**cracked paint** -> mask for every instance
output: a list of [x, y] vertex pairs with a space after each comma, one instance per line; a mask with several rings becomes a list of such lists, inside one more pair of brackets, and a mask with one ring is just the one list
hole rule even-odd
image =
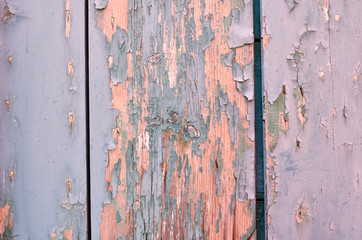
[[266, 134], [266, 148], [272, 152], [273, 152], [278, 142], [280, 132], [286, 134], [288, 127], [288, 113], [285, 112], [286, 107], [285, 106], [285, 99], [284, 86], [283, 91], [275, 101], [271, 105], [267, 100], [265, 103], [265, 114], [267, 120], [265, 124]]
[[[188, 1], [150, 1], [146, 2], [118, 0], [109, 0], [106, 7], [95, 12], [96, 23], [103, 35], [95, 35], [105, 41], [105, 49], [98, 42], [96, 47], [104, 52], [103, 65], [106, 71], [103, 78], [109, 81], [112, 99], [112, 108], [119, 111], [111, 131], [115, 146], [109, 149], [103, 177], [106, 185], [97, 191], [105, 191], [104, 200], [98, 203], [100, 215], [93, 228], [101, 239], [188, 238], [228, 239], [233, 237], [244, 239], [251, 237], [255, 229], [254, 156], [253, 116], [253, 66], [252, 2], [236, 0], [212, 2]], [[233, 64], [238, 64], [239, 69], [234, 71]], [[241, 82], [234, 81], [233, 74], [237, 80], [243, 77]], [[242, 33], [235, 30], [239, 27], [243, 28]]]
[[263, 29], [263, 39], [268, 38], [268, 43], [263, 52], [263, 71], [265, 91], [265, 125], [266, 151], [268, 238], [273, 239], [351, 239], [361, 237], [362, 229], [358, 223], [361, 219], [358, 213], [346, 209], [361, 205], [361, 195], [359, 191], [359, 173], [362, 166], [359, 160], [362, 150], [360, 146], [360, 130], [361, 112], [357, 106], [361, 104], [359, 73], [361, 61], [360, 28], [359, 24], [361, 7], [359, 1], [350, 1], [347, 6], [343, 2], [334, 0], [324, 0], [311, 2], [282, 0], [272, 1], [262, 1]]
[[294, 95], [296, 96], [297, 100], [298, 107], [297, 108], [297, 115], [301, 125], [304, 126], [304, 124], [307, 120], [306, 116], [305, 118], [306, 112], [306, 98], [304, 97], [303, 88], [300, 86], [298, 86], [294, 91]]

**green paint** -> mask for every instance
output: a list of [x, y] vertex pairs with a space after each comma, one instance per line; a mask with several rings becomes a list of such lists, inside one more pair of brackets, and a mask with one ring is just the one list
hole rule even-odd
[[119, 133], [118, 133], [121, 137], [121, 146], [120, 151], [121, 149], [121, 155], [123, 156], [126, 150], [127, 139], [128, 135], [126, 129], [126, 123], [123, 118], [122, 114], [120, 113], [116, 120], [117, 121], [117, 125], [119, 128]]
[[190, 164], [189, 166], [189, 162], [188, 155], [184, 155], [184, 158], [186, 158], [186, 161], [184, 169], [184, 186], [186, 187], [190, 185], [190, 181], [191, 171], [192, 168]]
[[127, 213], [128, 213], [131, 207], [138, 197], [138, 194], [135, 194], [135, 189], [139, 181], [139, 175], [136, 164], [137, 162], [136, 154], [136, 150], [135, 146], [136, 138], [131, 142], [129, 140], [126, 154], [126, 176], [127, 196]]
[[164, 198], [164, 206], [163, 219], [166, 219], [168, 216], [169, 218], [169, 212], [171, 200], [170, 192], [171, 192], [170, 186], [172, 179], [173, 174], [175, 170], [176, 162], [178, 158], [177, 154], [172, 146], [174, 145], [174, 141], [173, 139], [170, 143], [168, 147], [169, 154], [169, 158], [168, 167], [166, 175], [165, 186], [166, 192]]
[[238, 156], [241, 157], [242, 157], [247, 148], [247, 143], [246, 138], [247, 130], [243, 128], [242, 124], [243, 123], [239, 122], [239, 127], [238, 125], [239, 132], [238, 130], [239, 140], [237, 146], [238, 146], [237, 151]]
[[197, 207], [195, 215], [195, 223], [196, 239], [202, 239], [203, 235], [203, 233], [201, 229], [202, 220], [203, 216], [203, 195], [204, 194], [200, 193], [200, 197], [198, 203], [197, 202]]
[[233, 0], [232, 3], [232, 8], [238, 8], [242, 11], [244, 10], [245, 6], [244, 0]]
[[211, 156], [210, 158], [209, 165], [212, 173], [214, 170], [214, 166], [215, 164]]
[[121, 183], [121, 181], [119, 177], [120, 171], [121, 158], [120, 160], [119, 158], [117, 162], [114, 166], [113, 171], [115, 175], [117, 178], [117, 185], [118, 183], [117, 190], [118, 188], [118, 187]]
[[288, 114], [284, 112], [286, 108], [285, 105], [285, 94], [281, 93], [276, 100], [275, 100], [273, 104], [270, 104], [266, 98], [265, 104], [266, 114], [266, 120], [268, 124], [267, 131], [267, 135], [268, 135], [270, 139], [269, 146], [270, 152], [273, 152], [277, 144], [279, 137], [279, 132], [286, 134], [286, 130], [280, 127], [279, 123], [280, 119], [280, 115], [283, 114], [284, 116], [284, 121], [287, 121], [288, 117]]
[[226, 32], [226, 35], [229, 31], [232, 21], [232, 16], [231, 11], [229, 15], [230, 16], [224, 17], [223, 21], [224, 19], [223, 24], [224, 22], [223, 26], [224, 25], [223, 29], [225, 34]]
[[224, 163], [223, 161], [221, 147], [221, 139], [219, 136], [216, 140], [217, 156], [216, 163], [217, 167], [217, 171], [220, 172], [222, 172], [223, 168], [223, 163]]
[[179, 179], [181, 177], [181, 173], [183, 166], [183, 159], [180, 155], [178, 158], [178, 168], [177, 166], [178, 175]]
[[117, 223], [120, 223], [122, 220], [122, 218], [120, 214], [119, 210], [117, 210], [116, 215]]

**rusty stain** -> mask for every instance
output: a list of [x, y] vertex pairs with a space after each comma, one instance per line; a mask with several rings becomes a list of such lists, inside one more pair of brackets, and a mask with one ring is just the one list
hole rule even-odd
[[323, 12], [324, 12], [326, 22], [327, 21], [329, 21], [329, 0], [324, 0], [320, 2], [323, 2], [322, 7]]
[[10, 101], [11, 100], [7, 99], [6, 98], [5, 103], [7, 111], [9, 111], [10, 105]]
[[74, 73], [74, 66], [72, 61], [70, 60], [69, 59], [68, 66], [68, 75], [72, 80]]
[[3, 21], [5, 21], [9, 18], [13, 16], [17, 16], [12, 12], [11, 11], [8, 5], [5, 5], [4, 10], [3, 8], [4, 13], [3, 17]]
[[358, 75], [353, 75], [352, 77], [354, 81], [357, 81], [358, 79]]
[[66, 181], [66, 190], [68, 194], [71, 192], [72, 192], [72, 181], [70, 181], [69, 176]]
[[108, 57], [108, 68], [110, 69], [112, 67], [113, 61], [113, 56], [111, 55], [109, 56]]
[[296, 150], [299, 150], [301, 146], [301, 142], [298, 140], [296, 140]]
[[65, 35], [68, 39], [70, 35], [70, 0], [66, 0], [65, 17]]
[[13, 59], [14, 58], [10, 55], [8, 58], [8, 62], [11, 64]]
[[302, 86], [298, 86], [294, 91], [295, 96], [297, 97], [297, 102], [298, 106], [297, 111], [297, 115], [302, 126], [304, 126], [304, 124], [307, 120], [306, 116], [305, 118], [306, 112], [306, 98], [305, 98]]
[[337, 111], [335, 107], [333, 107], [332, 112], [333, 117], [336, 117], [337, 115]]
[[116, 130], [117, 135], [121, 134], [120, 133], [120, 127], [118, 126], [117, 125]]
[[325, 74], [323, 70], [322, 69], [319, 73], [319, 75], [320, 79], [324, 80], [325, 78]]
[[9, 172], [9, 178], [10, 182], [12, 182], [14, 174], [14, 170], [12, 168]]
[[52, 240], [58, 240], [58, 234], [55, 232], [51, 233], [48, 235], [50, 236]]
[[70, 125], [71, 130], [74, 130], [75, 123], [73, 122], [75, 121], [74, 116], [72, 112], [69, 112], [68, 117], [69, 127]]
[[112, 15], [111, 19], [111, 23], [113, 29], [114, 27], [114, 25], [115, 19]]
[[302, 204], [296, 212], [296, 219], [298, 224], [307, 220], [307, 215], [308, 209], [307, 207], [303, 207]]
[[318, 45], [320, 44], [316, 44], [314, 50], [316, 52], [317, 52], [320, 46]]

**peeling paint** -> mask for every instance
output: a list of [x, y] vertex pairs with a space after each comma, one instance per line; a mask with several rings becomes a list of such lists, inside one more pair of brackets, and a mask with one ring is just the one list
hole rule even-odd
[[359, 224], [361, 217], [354, 211], [347, 210], [361, 204], [361, 195], [359, 189], [359, 175], [361, 167], [360, 128], [361, 115], [358, 107], [361, 103], [359, 76], [362, 49], [359, 43], [360, 28], [359, 28], [361, 5], [359, 1], [353, 0], [346, 4], [337, 0], [304, 1], [266, 0], [262, 2], [264, 37], [268, 35], [272, 37], [263, 51], [263, 76], [265, 87], [265, 120], [268, 228], [268, 239], [352, 239], [361, 237], [362, 229]]
[[[108, 81], [112, 96], [112, 107], [119, 111], [111, 133], [115, 139], [113, 147], [109, 149], [103, 177], [105, 185], [96, 192], [106, 192], [104, 197], [96, 198], [101, 218], [94, 223], [95, 237], [103, 239], [118, 239], [172, 238], [189, 239], [193, 238], [222, 239], [236, 238], [248, 239], [255, 230], [254, 152], [252, 120], [253, 96], [253, 60], [252, 3], [237, 0], [211, 2], [157, 1], [139, 2], [120, 0], [110, 0], [106, 8], [95, 12], [97, 29], [103, 34], [94, 33], [97, 39], [104, 39], [104, 45], [94, 42], [95, 49], [100, 49], [105, 58], [98, 61], [108, 72], [103, 75], [103, 79]], [[243, 86], [233, 80], [233, 64], [234, 60], [243, 72]], [[240, 41], [238, 27], [244, 28], [244, 40]], [[227, 41], [242, 45], [230, 48]], [[232, 19], [231, 11], [240, 14]], [[94, 88], [99, 78], [92, 80]], [[220, 212], [219, 222], [214, 221]]]
[[10, 171], [9, 169], [9, 179], [11, 183], [13, 181], [14, 171], [12, 168]]
[[5, 200], [4, 206], [0, 207], [0, 238], [5, 240], [6, 239], [11, 239], [15, 236], [12, 235], [13, 223], [14, 220], [12, 214], [12, 207], [10, 203], [10, 200]]
[[70, 79], [72, 79], [74, 75], [74, 66], [72, 61], [70, 60], [69, 59], [68, 66], [68, 75]]
[[[241, 12], [239, 8], [235, 8], [231, 10], [232, 21], [227, 37], [227, 41], [230, 48], [233, 48], [240, 47], [246, 44], [251, 44], [254, 40], [253, 36], [252, 19], [252, 9], [251, 7], [247, 7], [242, 11]], [[250, 0], [248, 4], [250, 4]]]
[[68, 119], [69, 125], [71, 130], [74, 130], [75, 124], [75, 120], [74, 116], [72, 112], [69, 112], [68, 115]]
[[8, 112], [10, 108], [10, 99], [6, 99], [5, 102], [6, 108]]
[[66, 0], [65, 15], [65, 35], [68, 39], [69, 38], [70, 32], [71, 17], [70, 14], [70, 0]]
[[298, 103], [297, 113], [300, 123], [302, 126], [303, 127], [305, 122], [307, 121], [306, 114], [306, 99], [303, 92], [303, 88], [300, 86], [298, 86], [298, 87], [294, 89], [294, 94], [297, 98], [297, 105]]
[[68, 226], [67, 228], [61, 231], [61, 232], [63, 236], [63, 240], [73, 240], [73, 228], [72, 226]]
[[3, 21], [5, 21], [9, 18], [17, 15], [15, 14], [14, 14], [8, 5], [5, 5], [3, 11]]
[[96, 0], [94, 1], [95, 7], [98, 11], [99, 10], [105, 9], [107, 5], [109, 0]]

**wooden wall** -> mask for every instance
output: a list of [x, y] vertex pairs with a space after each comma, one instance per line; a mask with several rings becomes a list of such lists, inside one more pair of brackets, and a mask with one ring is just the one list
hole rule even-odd
[[[362, 231], [360, 214], [361, 128], [362, 117], [360, 92], [362, 48], [360, 43], [361, 5], [358, 0], [324, 0], [308, 1], [282, 0], [261, 0], [262, 79], [254, 79], [254, 39], [253, 5], [258, 0], [92, 0], [86, 1], [0, 0], [0, 239], [235, 239], [262, 239], [256, 233], [255, 146], [256, 138], [263, 137], [254, 133], [255, 98], [263, 98], [265, 144], [266, 222], [268, 239], [361, 239]], [[263, 96], [254, 95], [254, 81], [263, 81]]]

